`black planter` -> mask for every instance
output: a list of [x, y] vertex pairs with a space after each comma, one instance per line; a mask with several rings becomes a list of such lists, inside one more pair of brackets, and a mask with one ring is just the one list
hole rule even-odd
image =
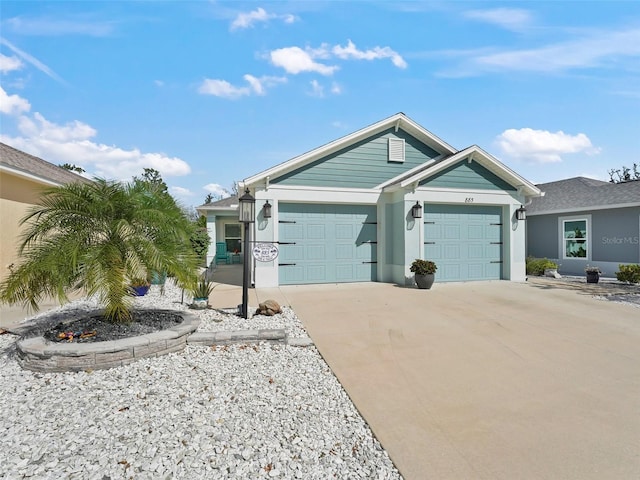
[[423, 275], [419, 274], [415, 274], [415, 281], [419, 289], [430, 289], [434, 282], [435, 278], [435, 274], [425, 274]]
[[599, 281], [599, 273], [597, 272], [586, 272], [586, 275], [587, 283], [598, 283]]

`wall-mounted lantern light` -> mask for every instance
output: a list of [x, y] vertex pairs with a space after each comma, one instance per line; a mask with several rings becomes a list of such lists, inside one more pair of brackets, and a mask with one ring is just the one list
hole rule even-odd
[[516, 210], [516, 218], [518, 221], [525, 220], [526, 220], [526, 209], [521, 204], [521, 207]]
[[422, 216], [422, 207], [418, 201], [416, 201], [416, 204], [412, 207], [411, 212], [412, 217], [415, 219], [423, 217]]
[[250, 272], [249, 267], [249, 225], [254, 222], [255, 208], [255, 199], [250, 193], [248, 187], [239, 199], [239, 221], [244, 224], [244, 245], [243, 286], [242, 305], [239, 306], [240, 314], [243, 318], [248, 319], [248, 285]]
[[262, 210], [263, 216], [263, 218], [271, 218], [271, 209], [272, 207], [268, 200], [267, 200], [263, 206]]

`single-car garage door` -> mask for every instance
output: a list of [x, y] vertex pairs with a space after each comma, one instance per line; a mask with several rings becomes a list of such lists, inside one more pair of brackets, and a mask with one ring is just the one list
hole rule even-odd
[[459, 281], [500, 279], [502, 267], [502, 232], [501, 207], [490, 206], [452, 205], [424, 204], [424, 243], [425, 259], [434, 261], [437, 265], [436, 281]]
[[278, 260], [279, 264], [279, 284], [337, 283], [368, 281], [376, 281], [377, 244], [376, 239], [376, 206], [361, 205], [280, 203], [278, 208], [279, 212], [279, 232], [280, 252]]

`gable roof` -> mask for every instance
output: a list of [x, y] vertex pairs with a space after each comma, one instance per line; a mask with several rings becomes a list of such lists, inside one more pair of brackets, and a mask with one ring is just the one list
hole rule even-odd
[[243, 186], [248, 186], [269, 178], [280, 176], [293, 170], [304, 166], [324, 157], [390, 128], [401, 129], [439, 153], [449, 155], [457, 152], [454, 148], [409, 118], [401, 112], [315, 149], [293, 158], [244, 180]]
[[231, 195], [231, 196], [223, 198], [219, 200], [212, 202], [203, 204], [196, 208], [212, 209], [214, 208], [227, 207], [233, 207], [237, 208], [239, 204], [239, 199], [238, 195]]
[[422, 170], [407, 177], [406, 175], [389, 184], [386, 188], [392, 189], [395, 187], [405, 188], [413, 184], [417, 185], [421, 181], [437, 174], [457, 163], [466, 160], [476, 162], [491, 172], [517, 189], [518, 192], [526, 196], [533, 197], [541, 195], [540, 189], [507, 167], [494, 157], [476, 145], [472, 145], [436, 163], [431, 162], [427, 162]]
[[612, 183], [581, 177], [573, 178], [537, 185], [544, 193], [544, 197], [534, 199], [527, 209], [527, 215], [534, 215], [615, 208], [640, 206], [640, 181], [635, 181], [620, 183]]
[[201, 215], [207, 215], [207, 211], [217, 215], [226, 217], [231, 216], [237, 216], [239, 208], [239, 199], [238, 195], [233, 195], [210, 203], [206, 203], [196, 207], [196, 211]]
[[91, 181], [68, 170], [57, 166], [38, 157], [32, 155], [0, 142], [0, 171], [5, 171], [12, 174], [30, 179], [39, 183], [47, 185], [61, 185], [74, 182], [89, 182]]

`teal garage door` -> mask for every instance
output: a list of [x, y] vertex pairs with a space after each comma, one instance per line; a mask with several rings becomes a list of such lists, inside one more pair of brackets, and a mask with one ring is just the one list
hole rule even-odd
[[376, 207], [361, 205], [279, 203], [279, 233], [280, 251], [278, 259], [279, 265], [279, 283], [283, 285], [290, 284], [335, 283], [375, 281], [376, 277], [377, 246], [376, 237]]
[[502, 232], [501, 207], [489, 206], [424, 204], [424, 258], [437, 263], [436, 281], [459, 281], [500, 279], [502, 267]]

